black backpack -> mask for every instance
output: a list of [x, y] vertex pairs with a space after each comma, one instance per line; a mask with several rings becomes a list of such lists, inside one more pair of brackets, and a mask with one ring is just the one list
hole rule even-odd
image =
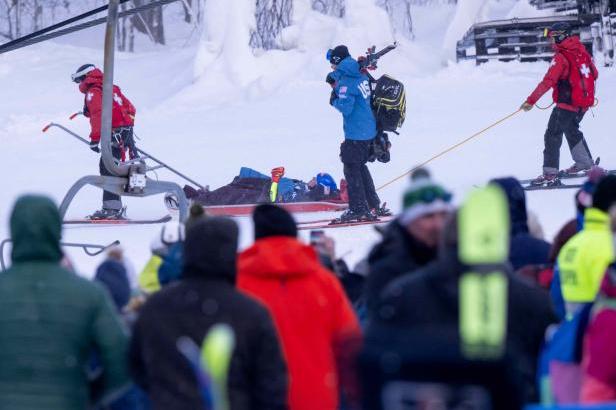
[[378, 130], [396, 132], [397, 129], [401, 127], [405, 119], [406, 111], [406, 97], [404, 87], [402, 83], [387, 75], [383, 75], [376, 81], [376, 85], [373, 93], [372, 106], [373, 111], [377, 124]]

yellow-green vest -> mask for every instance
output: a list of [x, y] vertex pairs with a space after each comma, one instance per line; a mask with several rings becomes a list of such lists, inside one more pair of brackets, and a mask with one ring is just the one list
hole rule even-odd
[[584, 229], [569, 240], [563, 247], [558, 256], [558, 263], [560, 275], [562, 293], [565, 301], [569, 303], [582, 303], [594, 301], [597, 295], [603, 277], [607, 268], [614, 260], [613, 236], [610, 227], [610, 219], [608, 214], [596, 208], [590, 208], [585, 211], [584, 220]]

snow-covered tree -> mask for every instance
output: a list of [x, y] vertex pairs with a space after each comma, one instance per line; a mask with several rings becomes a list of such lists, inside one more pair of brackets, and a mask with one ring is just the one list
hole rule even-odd
[[312, 0], [312, 9], [320, 12], [324, 14], [339, 18], [344, 17], [345, 13], [345, 0]]
[[268, 50], [278, 48], [277, 38], [282, 29], [289, 26], [291, 22], [293, 6], [293, 0], [256, 0], [256, 7], [255, 11], [256, 27], [251, 33], [250, 46], [254, 48], [260, 48]]
[[377, 4], [387, 10], [391, 23], [392, 28], [396, 37], [402, 36], [410, 39], [414, 38], [412, 17], [411, 14], [411, 0], [378, 0]]

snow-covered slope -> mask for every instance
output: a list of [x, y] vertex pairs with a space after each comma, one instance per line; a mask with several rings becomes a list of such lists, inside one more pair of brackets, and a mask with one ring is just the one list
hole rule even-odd
[[[370, 30], [377, 29], [357, 16], [333, 25], [332, 19], [309, 11], [298, 31], [317, 35], [300, 35], [293, 50], [270, 52], [260, 56], [233, 53], [217, 47], [234, 39], [209, 36], [199, 46], [117, 56], [115, 80], [138, 107], [136, 131], [140, 147], [213, 188], [229, 182], [243, 165], [265, 171], [284, 164], [290, 176], [307, 179], [319, 171], [331, 172], [338, 180], [343, 175], [337, 152], [343, 135], [340, 115], [328, 105], [329, 86], [323, 81], [330, 67], [323, 57], [326, 47], [348, 42], [354, 55], [361, 54], [361, 45], [371, 45]], [[406, 122], [400, 136], [393, 136], [392, 162], [370, 165], [376, 184], [381, 185], [442, 150], [517, 109], [547, 68], [547, 64], [496, 63], [477, 67], [471, 64], [451, 65], [443, 69], [433, 44], [442, 44], [445, 27], [454, 10], [449, 5], [438, 9], [418, 8], [416, 43], [402, 42], [400, 48], [382, 59], [380, 73], [386, 72], [402, 80], [407, 87], [408, 109]], [[97, 174], [99, 157], [58, 129], [42, 134], [41, 128], [50, 121], [63, 123], [86, 137], [89, 127], [84, 118], [68, 121], [68, 115], [81, 109], [83, 97], [70, 80], [70, 73], [85, 62], [102, 63], [100, 50], [55, 43], [45, 43], [1, 56], [0, 73], [4, 101], [0, 106], [0, 193], [0, 238], [8, 237], [8, 214], [17, 195], [26, 192], [43, 192], [60, 201], [72, 183], [85, 174]], [[519, 114], [507, 122], [429, 165], [436, 177], [455, 192], [457, 202], [474, 186], [483, 184], [491, 177], [513, 175], [525, 178], [539, 174], [544, 130], [550, 111], [535, 111]], [[65, 240], [106, 244], [118, 238], [139, 270], [149, 256], [149, 244], [160, 226], [133, 226], [125, 227], [66, 227]], [[601, 155], [603, 165], [615, 167], [610, 116], [616, 107], [608, 92], [616, 88], [616, 72], [602, 69], [599, 84], [600, 105], [582, 123], [594, 155]], [[530, 207], [539, 214], [549, 236], [574, 212], [572, 191], [529, 193]], [[378, 237], [370, 226], [330, 230], [337, 241], [339, 254], [353, 264], [363, 256]], [[127, 200], [129, 217], [157, 217], [165, 211], [161, 197]], [[76, 198], [68, 216], [81, 217], [100, 206], [100, 191], [87, 188]], [[407, 184], [405, 179], [378, 192], [394, 211], [400, 211], [400, 197]], [[69, 251], [80, 271], [89, 276], [100, 259], [87, 257], [79, 251]], [[251, 243], [252, 229], [248, 218], [240, 218], [242, 247]], [[391, 36], [375, 34], [377, 46], [384, 46]], [[164, 171], [159, 171], [159, 178], [182, 181]], [[570, 156], [563, 151], [561, 166], [570, 165]], [[548, 105], [547, 97], [540, 103]]]

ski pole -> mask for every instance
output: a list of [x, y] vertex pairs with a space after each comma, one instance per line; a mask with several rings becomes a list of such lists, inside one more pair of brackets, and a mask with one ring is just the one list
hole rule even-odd
[[464, 144], [489, 130], [499, 124], [505, 121], [514, 116], [521, 111], [521, 108], [501, 119], [497, 121], [485, 128], [479, 131], [467, 138], [453, 145], [441, 152], [437, 154], [401, 175], [387, 182], [376, 189], [378, 191], [407, 176], [411, 174], [418, 169], [423, 167], [434, 160], [448, 153]]
[[[163, 162], [144, 151], [138, 148], [137, 149], [138, 153], [142, 154], [144, 156], [143, 159], [150, 159], [165, 168], [201, 189], [206, 191], [205, 187], [200, 184], [192, 179]], [[84, 143], [89, 145], [89, 142], [85, 139], [69, 129], [59, 124], [52, 122], [45, 126], [42, 131], [46, 132], [52, 127], [57, 127], [61, 129], [70, 135]], [[76, 113], [71, 116], [72, 118], [81, 113]]]

